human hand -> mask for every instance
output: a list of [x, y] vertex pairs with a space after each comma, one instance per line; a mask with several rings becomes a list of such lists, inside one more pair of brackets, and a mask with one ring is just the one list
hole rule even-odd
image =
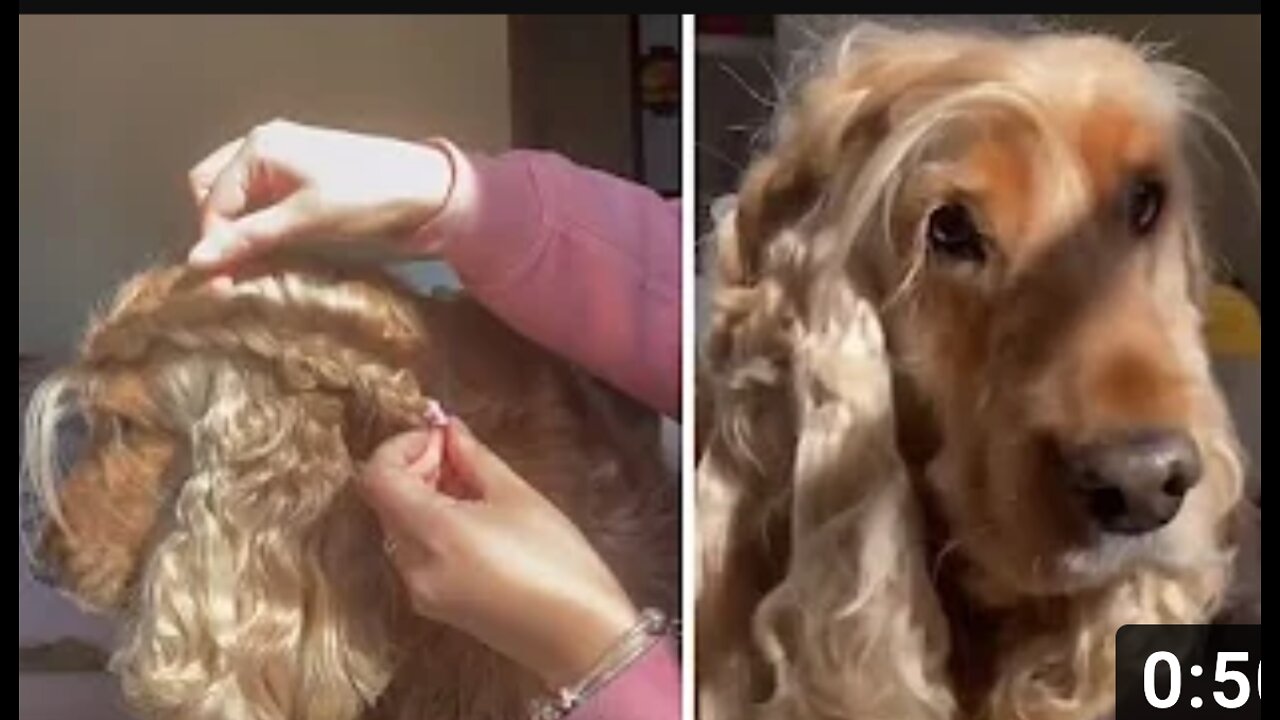
[[539, 676], [549, 688], [562, 688], [580, 680], [612, 645], [634, 625], [639, 615], [616, 579], [573, 523], [486, 447], [460, 422], [454, 419], [444, 427], [411, 431], [384, 442], [364, 467], [360, 487], [381, 521], [392, 557], [418, 613], [463, 630]]
[[190, 188], [200, 215], [200, 238], [189, 254], [194, 265], [221, 269], [275, 247], [330, 238], [359, 243], [386, 241], [393, 249], [435, 215], [448, 200], [454, 183], [455, 168], [450, 154], [439, 146], [314, 127], [278, 120], [257, 127], [244, 137], [225, 144], [194, 167], [189, 174]]

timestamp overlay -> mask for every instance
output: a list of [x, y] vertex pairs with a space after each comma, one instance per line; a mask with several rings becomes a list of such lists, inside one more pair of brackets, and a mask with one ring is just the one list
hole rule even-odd
[[1117, 703], [1115, 720], [1188, 720], [1194, 718], [1222, 718], [1226, 720], [1261, 720], [1261, 625], [1129, 625], [1120, 629], [1117, 635]]

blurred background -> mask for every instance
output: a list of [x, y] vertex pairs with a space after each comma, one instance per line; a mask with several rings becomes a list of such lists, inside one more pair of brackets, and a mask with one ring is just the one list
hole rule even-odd
[[[678, 15], [288, 17], [284, 16], [19, 16], [19, 281], [20, 417], [32, 384], [70, 352], [92, 309], [124, 279], [151, 263], [181, 259], [195, 238], [195, 214], [185, 186], [188, 168], [219, 145], [274, 117], [410, 139], [444, 135], [465, 148], [495, 153], [512, 147], [552, 149], [582, 164], [636, 180], [671, 198], [680, 195], [680, 20]], [[81, 614], [57, 594], [32, 580], [20, 541], [20, 719], [123, 719], [113, 680], [100, 671], [112, 628]], [[454, 284], [451, 272], [428, 262], [400, 269], [422, 288]], [[667, 427], [669, 460], [678, 457], [677, 432]], [[30, 528], [30, 497], [20, 495], [20, 516]]]

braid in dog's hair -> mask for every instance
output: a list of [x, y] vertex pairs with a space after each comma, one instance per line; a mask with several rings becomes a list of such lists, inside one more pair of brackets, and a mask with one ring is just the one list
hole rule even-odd
[[387, 289], [384, 281], [379, 287], [359, 282], [335, 282], [318, 274], [286, 273], [256, 277], [221, 294], [188, 271], [168, 270], [157, 273], [172, 293], [160, 301], [144, 296], [155, 293], [155, 282], [140, 290], [133, 282], [120, 293], [114, 313], [93, 328], [85, 342], [84, 357], [92, 365], [139, 361], [149, 354], [162, 351], [254, 358], [275, 371], [288, 390], [299, 392], [319, 391], [344, 394], [356, 421], [370, 430], [404, 429], [419, 424], [428, 403], [412, 372], [407, 370], [426, 353], [426, 340], [411, 307], [412, 300]]
[[389, 682], [396, 660], [387, 626], [402, 608], [399, 588], [378, 545], [375, 522], [353, 491], [354, 467], [384, 438], [420, 424], [428, 402], [411, 369], [429, 349], [411, 300], [392, 289], [385, 277], [368, 283], [308, 269], [266, 273], [219, 292], [186, 269], [147, 272], [124, 289], [109, 312], [88, 332], [78, 373], [92, 384], [121, 373], [143, 376], [168, 432], [188, 444], [189, 474], [171, 487], [172, 525], [158, 535], [129, 613], [134, 620], [112, 662], [134, 707], [153, 717], [351, 720], [368, 711]]

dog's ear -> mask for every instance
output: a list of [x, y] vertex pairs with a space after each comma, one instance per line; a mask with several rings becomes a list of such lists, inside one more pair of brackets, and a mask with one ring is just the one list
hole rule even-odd
[[197, 352], [173, 361], [165, 374], [185, 379], [166, 399], [187, 422], [185, 439], [192, 449], [182, 477], [174, 478], [170, 501], [140, 575], [127, 632], [111, 661], [129, 702], [162, 717], [196, 717], [209, 708], [230, 708], [251, 717], [349, 718], [358, 716], [385, 689], [391, 674], [389, 626], [397, 596], [377, 548], [371, 545], [373, 520], [350, 485], [355, 463], [346, 441], [352, 424], [334, 390], [300, 390], [248, 352], [221, 357]]
[[[717, 229], [720, 263], [701, 394], [714, 393], [714, 425], [706, 429], [708, 451], [699, 468], [701, 551], [699, 613], [716, 620], [699, 629], [702, 711], [736, 717], [743, 697], [767, 697], [771, 717], [814, 715], [813, 697], [849, 715], [938, 718], [954, 715], [954, 700], [945, 686], [947, 627], [928, 575], [922, 515], [895, 443], [889, 366], [873, 297], [845, 268], [849, 239], [873, 232], [880, 199], [926, 132], [895, 135], [914, 118], [914, 110], [949, 88], [947, 61], [962, 51], [951, 38], [910, 36], [876, 28], [856, 33], [788, 103], [770, 152], [756, 160], [742, 183], [735, 213], [722, 215]], [[873, 670], [863, 660], [875, 654], [895, 658]]]
[[759, 278], [764, 267], [766, 247], [782, 228], [794, 222], [812, 206], [818, 193], [819, 181], [816, 171], [806, 160], [805, 153], [794, 147], [784, 147], [756, 161], [749, 170], [740, 188], [733, 232], [722, 247], [719, 269], [723, 280], [737, 284], [751, 284]]
[[874, 299], [872, 272], [845, 273], [850, 238], [872, 233], [882, 195], [925, 131], [900, 139], [894, 136], [913, 116], [912, 108], [944, 91], [973, 69], [948, 71], [948, 61], [979, 46], [947, 35], [920, 36], [867, 25], [850, 34], [785, 104], [770, 151], [755, 160], [744, 179], [732, 211], [719, 212], [714, 236], [718, 259], [713, 311], [705, 349], [705, 380], [700, 389], [716, 407], [716, 425], [706, 427], [706, 446], [712, 446], [718, 429], [744, 467], [758, 466], [764, 478], [787, 472], [792, 459], [796, 398], [789, 380], [795, 373], [797, 339], [812, 336], [810, 325], [838, 325], [852, 319], [835, 316], [850, 304], [834, 301], [846, 293]]

